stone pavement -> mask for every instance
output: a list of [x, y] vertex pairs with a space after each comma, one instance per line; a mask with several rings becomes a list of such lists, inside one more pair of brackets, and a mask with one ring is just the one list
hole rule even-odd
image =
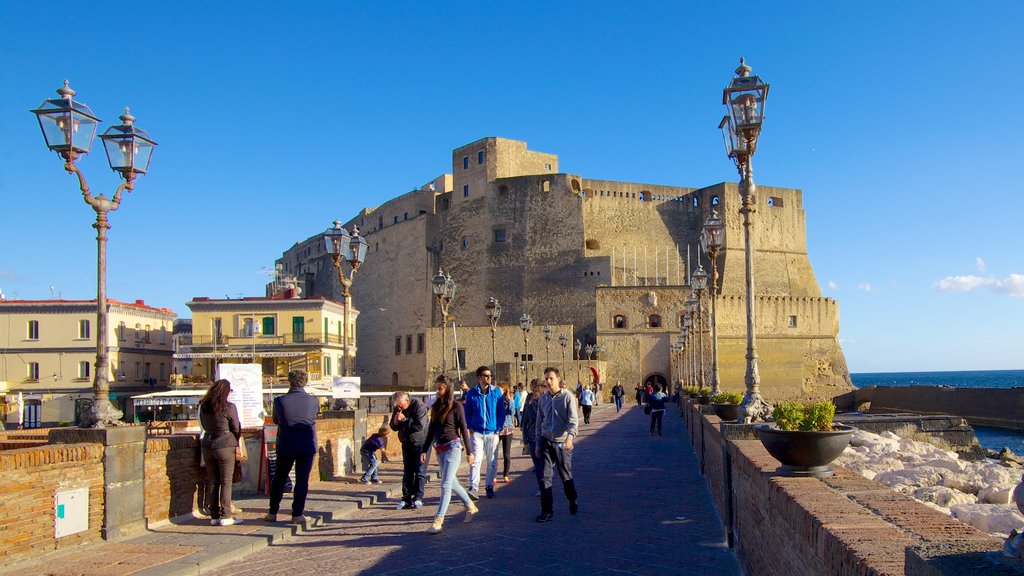
[[[428, 484], [425, 507], [420, 510], [394, 511], [395, 494], [399, 494], [399, 461], [382, 466], [385, 484], [374, 487], [343, 480], [312, 483], [307, 511], [313, 520], [306, 526], [269, 525], [257, 519], [266, 511], [266, 498], [243, 500], [245, 524], [216, 528], [203, 519], [159, 527], [144, 536], [120, 543], [104, 543], [50, 555], [31, 565], [0, 574], [109, 575], [167, 575], [211, 573], [223, 576], [251, 575], [360, 574], [555, 574], [559, 575], [678, 574], [740, 575], [737, 559], [725, 545], [720, 522], [675, 406], [668, 407], [663, 437], [648, 436], [649, 418], [635, 405], [616, 415], [613, 404], [595, 407], [591, 425], [582, 425], [573, 463], [580, 495], [578, 516], [569, 516], [559, 480], [555, 479], [555, 519], [547, 524], [536, 524], [539, 500], [530, 462], [515, 440], [511, 483], [498, 485], [496, 499], [479, 501], [480, 513], [471, 525], [462, 524], [464, 506], [454, 498], [442, 534], [426, 535], [437, 505], [437, 481]], [[287, 496], [281, 511], [289, 510]], [[460, 476], [465, 484], [465, 464]]]

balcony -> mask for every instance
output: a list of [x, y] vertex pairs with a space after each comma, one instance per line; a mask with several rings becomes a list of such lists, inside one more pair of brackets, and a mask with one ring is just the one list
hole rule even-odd
[[[328, 334], [326, 340], [322, 334], [300, 333], [287, 333], [272, 335], [256, 335], [255, 340], [256, 347], [320, 344], [324, 344], [341, 346], [342, 338], [335, 334]], [[253, 336], [229, 336], [221, 335], [215, 338], [213, 336], [181, 334], [177, 336], [179, 346], [210, 346], [239, 347], [252, 346], [254, 342]], [[354, 336], [348, 338], [350, 346], [354, 346]]]

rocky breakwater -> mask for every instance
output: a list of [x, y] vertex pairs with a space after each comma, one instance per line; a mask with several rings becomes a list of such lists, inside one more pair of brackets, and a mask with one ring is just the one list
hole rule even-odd
[[856, 431], [849, 446], [833, 464], [853, 470], [894, 490], [911, 496], [928, 506], [945, 513], [984, 532], [1004, 537], [1013, 530], [1024, 528], [1024, 517], [1012, 501], [1013, 490], [1022, 482], [1022, 466], [1017, 462], [992, 459], [973, 461], [962, 460], [956, 452], [944, 450], [928, 443], [901, 438], [890, 432], [876, 434], [864, 431]]

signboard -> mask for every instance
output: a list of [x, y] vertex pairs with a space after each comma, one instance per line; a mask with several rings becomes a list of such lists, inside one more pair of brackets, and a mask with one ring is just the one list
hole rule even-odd
[[264, 410], [262, 392], [262, 368], [260, 364], [219, 364], [218, 369], [218, 378], [228, 380], [231, 384], [231, 392], [227, 400], [237, 406], [242, 428], [261, 427], [264, 422]]
[[360, 396], [361, 386], [361, 377], [349, 377], [335, 376], [333, 380], [332, 397], [336, 399], [353, 399], [358, 400]]

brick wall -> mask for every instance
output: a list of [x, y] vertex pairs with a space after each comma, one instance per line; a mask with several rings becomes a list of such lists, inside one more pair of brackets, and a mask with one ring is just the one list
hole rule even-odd
[[[69, 444], [16, 449], [0, 452], [0, 510], [4, 511], [0, 521], [0, 566], [6, 566], [49, 551], [100, 540], [104, 509], [103, 472], [103, 446], [96, 444]], [[89, 487], [89, 518], [87, 531], [55, 539], [55, 495], [57, 490]]]
[[145, 515], [149, 524], [190, 514], [196, 508], [197, 496], [201, 494], [202, 481], [205, 476], [204, 470], [199, 467], [199, 441], [196, 435], [149, 437], [146, 443], [145, 466]]
[[948, 544], [995, 550], [1001, 547], [1001, 541], [848, 470], [836, 467], [834, 476], [826, 479], [781, 477], [774, 473], [779, 465], [757, 440], [745, 439], [750, 433], [741, 426], [730, 427], [724, 437], [721, 423], [716, 416], [701, 414], [701, 407], [687, 400], [683, 405], [693, 446], [702, 460], [704, 472], [714, 502], [732, 535], [732, 541], [745, 574], [756, 575], [816, 576], [822, 574], [849, 575], [903, 575], [907, 547]]

